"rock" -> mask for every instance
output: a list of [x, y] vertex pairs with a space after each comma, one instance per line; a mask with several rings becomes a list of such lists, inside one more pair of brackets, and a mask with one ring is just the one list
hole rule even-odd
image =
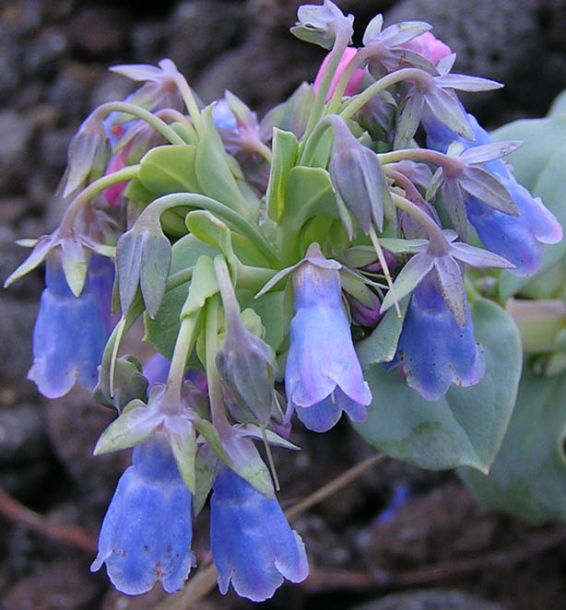
[[536, 20], [529, 3], [510, 0], [475, 0], [473, 11], [467, 10], [466, 19], [462, 19], [462, 13], [469, 5], [466, 0], [439, 0], [432, 2], [425, 0], [402, 0], [386, 13], [386, 24], [403, 21], [416, 20], [426, 21], [432, 25], [434, 34], [448, 44], [457, 55], [457, 67], [460, 72], [501, 80], [507, 80], [522, 63], [531, 59], [529, 56], [539, 39]]
[[80, 490], [81, 501], [99, 511], [104, 511], [112, 495], [119, 476], [130, 463], [130, 450], [99, 456], [93, 456], [93, 449], [101, 433], [115, 419], [115, 412], [98, 404], [86, 391], [76, 386], [68, 395], [49, 401], [47, 407], [48, 434], [54, 451], [74, 484]]
[[39, 76], [44, 79], [46, 75], [51, 74], [57, 70], [59, 61], [66, 56], [69, 47], [67, 38], [63, 29], [53, 27], [43, 30], [38, 36], [33, 38], [30, 44], [26, 45], [24, 59], [24, 72], [25, 76], [30, 77]]
[[489, 602], [478, 597], [460, 591], [441, 589], [434, 589], [430, 590], [420, 590], [390, 595], [375, 601], [356, 606], [350, 610], [505, 610], [503, 606]]
[[16, 42], [8, 26], [4, 23], [0, 23], [0, 81], [3, 85], [0, 89], [0, 101], [6, 100], [14, 93], [21, 81], [21, 73], [20, 69], [21, 59], [21, 51]]
[[[388, 520], [375, 522], [371, 530], [365, 552], [366, 560], [375, 572], [395, 570], [400, 566], [404, 569], [453, 559], [456, 554], [464, 555], [485, 551], [493, 542], [495, 523], [462, 486], [456, 483], [448, 483], [422, 496], [410, 499]], [[473, 530], [474, 534], [471, 539], [466, 533]]]
[[43, 406], [27, 404], [20, 404], [0, 410], [0, 462], [3, 468], [7, 465], [24, 462], [31, 462], [45, 455], [47, 448], [46, 419]]
[[152, 64], [168, 55], [166, 49], [169, 33], [169, 27], [165, 21], [151, 20], [153, 21], [143, 21], [134, 25], [130, 32], [130, 43], [135, 61], [141, 63]]
[[118, 7], [98, 4], [93, 4], [88, 6], [84, 6], [70, 22], [69, 37], [72, 49], [79, 55], [90, 59], [114, 56], [119, 56], [125, 48], [128, 40], [129, 16], [127, 12]]
[[0, 166], [4, 166], [4, 171], [8, 167], [22, 160], [26, 155], [28, 145], [32, 136], [32, 129], [30, 121], [23, 115], [10, 109], [0, 111], [0, 133], [3, 135], [0, 139]]
[[94, 579], [90, 576], [86, 562], [59, 561], [44, 568], [37, 573], [23, 578], [5, 594], [2, 600], [2, 606], [3, 610], [74, 610], [84, 610], [91, 608], [100, 592], [100, 588]]
[[[246, 24], [241, 5], [218, 2], [211, 2], [207, 0], [199, 0], [190, 2], [181, 2], [170, 16], [167, 40], [167, 56], [171, 58], [186, 78], [193, 79], [196, 74], [207, 69], [217, 56], [241, 40], [246, 29]], [[219, 14], [223, 15], [222, 20], [217, 19]]]
[[95, 107], [104, 103], [115, 101], [121, 101], [125, 100], [135, 87], [140, 85], [121, 75], [108, 71], [102, 74], [100, 80], [94, 88], [91, 98], [91, 105]]
[[4, 297], [0, 301], [0, 377], [1, 385], [4, 390], [10, 388], [18, 388], [18, 394], [34, 394], [34, 385], [27, 380], [27, 373], [32, 364], [32, 354], [31, 350], [32, 334], [38, 307], [38, 301], [23, 301]]
[[66, 124], [71, 123], [75, 129], [86, 117], [92, 108], [90, 98], [92, 93], [104, 72], [101, 68], [84, 65], [78, 62], [72, 61], [61, 67], [56, 78], [50, 86], [48, 96], [49, 101], [57, 107], [61, 116], [64, 117]]

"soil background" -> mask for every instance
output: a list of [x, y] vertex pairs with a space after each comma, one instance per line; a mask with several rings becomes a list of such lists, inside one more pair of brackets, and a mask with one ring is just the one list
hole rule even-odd
[[[64, 171], [68, 141], [87, 114], [99, 103], [124, 98], [132, 89], [130, 82], [107, 71], [108, 66], [124, 63], [155, 63], [164, 57], [172, 58], [206, 103], [230, 89], [261, 114], [290, 94], [304, 80], [313, 80], [324, 51], [296, 40], [287, 30], [295, 21], [298, 0], [182, 1], [162, 0], [153, 4], [134, 0], [0, 0], [0, 278], [2, 282], [25, 256], [25, 250], [14, 245], [15, 239], [35, 237], [53, 230], [58, 211], [53, 194]], [[305, 540], [311, 564], [311, 577], [301, 586], [286, 585], [263, 607], [300, 610], [486, 609], [491, 610], [561, 610], [566, 600], [566, 532], [563, 524], [538, 526], [480, 507], [451, 473], [426, 472], [386, 459], [343, 491], [310, 510], [293, 523]], [[115, 485], [130, 456], [123, 454], [92, 458], [92, 449], [98, 436], [115, 415], [78, 389], [53, 402], [42, 398], [25, 376], [31, 365], [31, 335], [44, 279], [40, 270], [0, 293], [0, 608], [4, 610], [94, 610], [159, 608], [163, 595], [159, 586], [145, 596], [130, 599], [111, 590], [104, 573], [90, 574], [89, 566], [95, 556], [97, 532]], [[356, 15], [356, 35], [359, 39], [369, 19], [381, 11], [387, 24], [401, 20], [424, 20], [434, 25], [434, 32], [459, 54], [455, 70], [505, 82], [505, 89], [463, 100], [488, 129], [514, 119], [544, 115], [556, 94], [566, 87], [566, 0], [336, 0], [341, 8]], [[294, 440], [304, 448], [298, 454], [275, 455], [282, 486], [281, 500], [286, 508], [373, 453], [344, 421], [330, 433], [318, 436], [296, 429]], [[215, 592], [190, 608], [197, 610], [250, 609], [254, 604]], [[194, 551], [199, 562], [207, 562], [207, 509], [195, 522]]]

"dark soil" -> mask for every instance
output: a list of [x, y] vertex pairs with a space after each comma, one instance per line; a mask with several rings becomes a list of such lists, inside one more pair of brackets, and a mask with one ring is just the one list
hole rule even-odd
[[[205, 102], [219, 97], [227, 87], [261, 113], [290, 94], [302, 80], [312, 80], [324, 52], [295, 40], [287, 31], [294, 22], [298, 0], [185, 1], [162, 0], [154, 5], [128, 0], [100, 2], [76, 0], [1, 0], [0, 5], [0, 281], [4, 280], [26, 253], [13, 240], [41, 235], [53, 229], [59, 211], [51, 197], [65, 168], [68, 140], [89, 111], [100, 102], [123, 98], [131, 89], [125, 80], [106, 71], [108, 66], [123, 63], [152, 63], [171, 56]], [[566, 598], [566, 529], [557, 523], [538, 528], [518, 519], [479, 507], [451, 473], [426, 472], [386, 459], [344, 490], [300, 516], [293, 524], [307, 542], [312, 574], [302, 586], [284, 586], [265, 607], [332, 610], [451, 609], [561, 610]], [[0, 606], [3, 610], [118, 609], [159, 608], [163, 595], [159, 586], [145, 596], [129, 599], [110, 590], [104, 573], [90, 574], [89, 566], [95, 556], [97, 531], [116, 482], [130, 457], [126, 454], [92, 458], [93, 443], [115, 415], [78, 389], [60, 400], [45, 401], [25, 377], [31, 363], [31, 336], [43, 280], [37, 271], [0, 294]], [[386, 21], [416, 19], [432, 22], [436, 34], [458, 52], [458, 70], [501, 80], [506, 89], [465, 102], [489, 128], [515, 118], [544, 115], [553, 97], [566, 86], [566, 0], [434, 0], [346, 0], [336, 3], [358, 17], [357, 36], [376, 12], [385, 12]], [[284, 506], [289, 506], [373, 453], [343, 421], [333, 432], [317, 436], [297, 429], [294, 440], [304, 448], [300, 453], [276, 455]], [[214, 592], [190, 610], [247, 609], [253, 604]], [[207, 509], [195, 522], [194, 551], [200, 562], [207, 562]], [[394, 511], [383, 512], [399, 492], [406, 489], [409, 497]]]

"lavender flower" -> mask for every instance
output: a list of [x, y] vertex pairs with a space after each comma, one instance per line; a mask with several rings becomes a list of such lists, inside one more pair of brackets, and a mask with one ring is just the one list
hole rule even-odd
[[398, 365], [406, 377], [407, 384], [428, 400], [437, 400], [445, 394], [451, 383], [466, 387], [479, 382], [483, 376], [485, 363], [482, 348], [474, 341], [473, 326], [468, 305], [464, 301], [465, 313], [465, 321], [463, 325], [459, 325], [443, 297], [436, 271], [432, 269], [419, 283], [413, 291], [395, 356], [392, 362], [387, 365], [388, 370]]
[[342, 305], [339, 263], [324, 258], [317, 244], [312, 244], [304, 261], [298, 265], [293, 274], [293, 281], [295, 293], [295, 315], [290, 325], [290, 346], [287, 358], [285, 377], [286, 392], [290, 407], [295, 409], [299, 418], [307, 428], [320, 432], [326, 431], [334, 426], [345, 410], [353, 421], [363, 421], [366, 416], [366, 406], [370, 404], [373, 396], [364, 380], [362, 370], [353, 345], [349, 323]]
[[219, 574], [218, 581], [220, 591], [225, 595], [231, 582], [238, 595], [257, 602], [271, 598], [285, 578], [295, 583], [303, 581], [308, 576], [308, 565], [304, 545], [298, 534], [291, 529], [276, 499], [267, 498], [230, 469], [222, 467], [214, 482], [211, 503], [211, 549], [214, 562]]
[[34, 363], [28, 375], [37, 385], [40, 392], [49, 399], [59, 397], [69, 392], [76, 381], [91, 392], [94, 388], [98, 378], [98, 369], [110, 331], [110, 297], [113, 280], [112, 261], [93, 255], [82, 292], [77, 298], [68, 286], [59, 254], [51, 254], [46, 261], [46, 287], [42, 294], [40, 308], [33, 334]]
[[192, 537], [191, 513], [192, 509], [192, 497], [181, 477], [167, 439], [158, 431], [133, 450], [133, 465], [126, 470], [120, 480], [102, 526], [99, 541], [99, 551], [90, 571], [98, 571], [105, 562], [110, 580], [119, 591], [131, 595], [137, 595], [149, 591], [158, 579], [166, 592], [172, 593], [181, 589], [195, 561], [190, 549]]

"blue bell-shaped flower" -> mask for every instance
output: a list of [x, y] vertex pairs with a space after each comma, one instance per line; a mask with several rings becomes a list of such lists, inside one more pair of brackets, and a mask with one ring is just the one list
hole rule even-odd
[[390, 369], [399, 365], [406, 378], [408, 385], [428, 400], [437, 400], [444, 395], [452, 383], [465, 387], [478, 383], [483, 376], [485, 364], [482, 347], [476, 343], [473, 333], [473, 325], [468, 304], [464, 302], [465, 312], [465, 323], [460, 327], [443, 297], [435, 270], [431, 270], [420, 282], [413, 291], [404, 322], [395, 357], [385, 368]]
[[105, 562], [109, 578], [117, 590], [134, 596], [149, 591], [159, 579], [166, 592], [173, 593], [182, 588], [195, 561], [190, 549], [192, 538], [192, 496], [184, 483], [165, 435], [156, 432], [148, 439], [133, 449], [133, 465], [126, 470], [120, 480], [103, 522], [99, 539], [99, 551], [90, 571], [97, 571]]
[[293, 282], [295, 294], [295, 315], [290, 325], [290, 343], [285, 374], [285, 387], [290, 407], [296, 411], [299, 418], [307, 428], [319, 432], [327, 431], [335, 425], [345, 410], [353, 421], [363, 421], [366, 416], [366, 407], [372, 400], [371, 392], [366, 382], [353, 344], [350, 326], [342, 305], [341, 286], [338, 263], [325, 259], [317, 246], [313, 245], [302, 263], [293, 271]]
[[73, 294], [66, 280], [60, 257], [55, 252], [46, 260], [46, 287], [43, 292], [33, 335], [33, 345], [34, 363], [28, 375], [37, 385], [40, 392], [48, 398], [60, 397], [69, 392], [76, 382], [91, 392], [98, 381], [98, 369], [111, 328], [110, 311], [110, 302], [113, 279], [113, 261], [93, 254], [82, 292], [78, 297]]
[[299, 536], [289, 525], [277, 500], [264, 496], [241, 477], [226, 467], [222, 467], [213, 484], [213, 493], [211, 501], [211, 551], [218, 574], [219, 590], [225, 595], [231, 582], [237, 594], [256, 602], [263, 601], [272, 597], [275, 591], [283, 582], [285, 578], [295, 583], [303, 581], [308, 576], [308, 565], [304, 544]]

